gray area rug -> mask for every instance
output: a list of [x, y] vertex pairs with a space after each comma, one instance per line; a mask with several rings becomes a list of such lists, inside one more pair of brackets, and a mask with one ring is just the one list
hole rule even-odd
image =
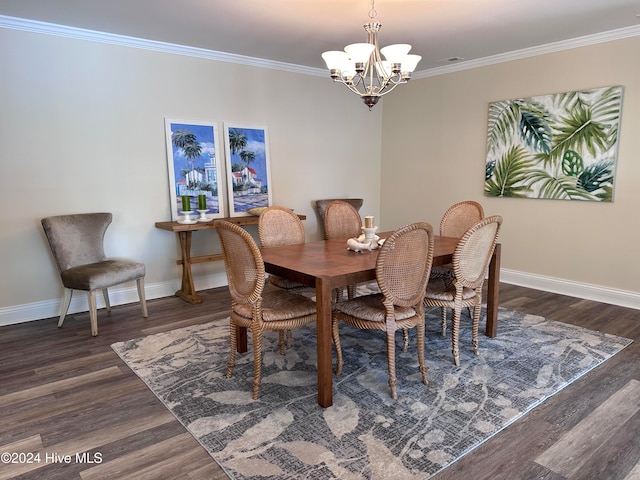
[[315, 326], [294, 331], [293, 344], [284, 357], [277, 354], [277, 332], [267, 332], [263, 349], [263, 377], [261, 395], [255, 402], [251, 398], [253, 364], [251, 352], [239, 355], [233, 378], [224, 378], [228, 356], [228, 319], [113, 344], [113, 348], [233, 479], [427, 479], [632, 342], [626, 339], [503, 309], [499, 313], [499, 335], [494, 340], [480, 335], [480, 356], [475, 358], [471, 349], [469, 324], [461, 327], [461, 368], [454, 367], [449, 336], [440, 336], [439, 309], [427, 313], [426, 359], [429, 369], [429, 386], [422, 385], [417, 366], [414, 336], [408, 353], [401, 352], [401, 333], [397, 334], [398, 401], [389, 398], [385, 341], [383, 331], [356, 331], [342, 324], [341, 333], [345, 363], [342, 375], [334, 378], [334, 405], [326, 410], [318, 406], [316, 397]]

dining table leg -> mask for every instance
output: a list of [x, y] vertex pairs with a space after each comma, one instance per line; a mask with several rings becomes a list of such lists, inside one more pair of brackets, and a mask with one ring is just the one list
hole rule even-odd
[[326, 408], [332, 406], [332, 345], [331, 328], [332, 306], [332, 289], [329, 278], [316, 278], [316, 297], [317, 319], [316, 323], [317, 335], [317, 365], [318, 387], [318, 404], [322, 407]]
[[192, 304], [197, 304], [202, 303], [202, 298], [196, 293], [193, 280], [191, 265], [191, 245], [192, 231], [180, 231], [177, 232], [181, 249], [182, 278], [181, 289], [176, 291], [175, 295]]
[[496, 244], [493, 255], [490, 262], [488, 274], [487, 297], [487, 310], [486, 329], [485, 334], [489, 337], [497, 337], [498, 319], [499, 289], [501, 254], [501, 244]]

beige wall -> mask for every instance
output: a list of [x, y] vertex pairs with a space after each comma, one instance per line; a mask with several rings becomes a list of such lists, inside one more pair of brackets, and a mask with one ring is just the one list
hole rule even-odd
[[[383, 121], [381, 216], [385, 227], [390, 228], [416, 220], [427, 220], [437, 229], [440, 217], [449, 205], [460, 200], [469, 199], [481, 202], [487, 214], [501, 214], [504, 218], [501, 240], [503, 244], [503, 278], [523, 283], [555, 285], [557, 291], [567, 282], [580, 285], [595, 296], [602, 289], [606, 290], [603, 296], [624, 298], [637, 306], [640, 292], [640, 221], [638, 216], [640, 168], [638, 157], [640, 150], [640, 65], [637, 53], [640, 49], [640, 36], [596, 45], [412, 81], [406, 88], [399, 89], [385, 99]], [[486, 144], [488, 102], [613, 85], [624, 85], [622, 118], [614, 198], [614, 203], [500, 198], [484, 197], [483, 190]]]
[[[170, 296], [180, 285], [176, 236], [153, 227], [155, 221], [170, 219], [164, 117], [219, 122], [221, 135], [223, 121], [268, 126], [274, 201], [308, 216], [305, 225], [309, 241], [320, 237], [313, 199], [348, 196], [365, 198], [363, 213], [376, 215], [385, 230], [420, 219], [436, 225], [448, 205], [462, 199], [480, 200], [488, 214], [501, 213], [505, 219], [501, 240], [504, 248], [502, 278], [507, 281], [640, 308], [640, 281], [635, 273], [640, 265], [638, 217], [640, 165], [635, 158], [640, 149], [640, 64], [637, 59], [639, 37], [411, 81], [388, 96], [371, 112], [344, 88], [326, 78], [35, 33], [0, 28], [0, 201], [2, 205], [0, 239], [0, 325], [58, 315], [62, 289], [38, 221], [44, 216], [71, 212], [112, 211], [115, 219], [106, 236], [107, 254], [133, 257], [147, 263], [147, 297]], [[488, 102], [492, 101], [596, 87], [621, 84], [625, 87], [614, 203], [487, 198], [482, 195]], [[222, 262], [195, 265], [194, 273], [198, 290], [226, 283]], [[218, 248], [214, 232], [194, 234], [194, 254], [209, 253]], [[136, 300], [134, 284], [115, 291], [114, 305]], [[71, 311], [87, 309], [83, 297], [76, 295]]]
[[[171, 295], [179, 288], [178, 245], [174, 234], [154, 228], [154, 221], [170, 220], [169, 197], [164, 118], [217, 121], [221, 135], [223, 122], [268, 126], [274, 202], [308, 216], [305, 225], [308, 239], [320, 238], [316, 214], [312, 206], [313, 199], [349, 196], [365, 198], [366, 211], [379, 216], [381, 109], [370, 112], [344, 88], [325, 78], [55, 36], [0, 29], [0, 200], [1, 208], [0, 255], [0, 324], [58, 315], [62, 289], [39, 223], [43, 216], [76, 212], [111, 211], [115, 216], [106, 238], [107, 254], [136, 258], [147, 264], [147, 297]], [[226, 284], [222, 262], [195, 265], [197, 289]], [[218, 249], [215, 231], [194, 234], [194, 253], [210, 253]], [[116, 303], [136, 300], [135, 283], [114, 294]], [[79, 294], [81, 302], [72, 304], [72, 309], [84, 309], [84, 295]]]

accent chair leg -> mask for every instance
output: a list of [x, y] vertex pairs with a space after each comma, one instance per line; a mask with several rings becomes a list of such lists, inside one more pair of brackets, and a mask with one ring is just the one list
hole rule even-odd
[[103, 288], [102, 291], [103, 295], [103, 299], [105, 304], [106, 311], [109, 312], [111, 311], [111, 306], [109, 298], [108, 289], [109, 288]]
[[145, 294], [144, 285], [144, 277], [142, 277], [137, 279], [137, 288], [140, 301], [143, 313], [143, 317], [146, 318], [148, 317], [148, 313]]
[[72, 298], [73, 290], [69, 288], [64, 288], [64, 296], [59, 320], [58, 325], [59, 328], [62, 327], [65, 318], [69, 308], [71, 299]]
[[89, 309], [91, 328], [92, 336], [97, 336], [98, 334], [97, 314], [96, 295], [96, 290], [92, 290], [88, 292]]

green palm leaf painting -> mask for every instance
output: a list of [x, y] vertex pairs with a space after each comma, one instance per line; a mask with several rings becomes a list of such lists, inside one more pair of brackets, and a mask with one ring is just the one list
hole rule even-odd
[[485, 170], [485, 195], [492, 196], [601, 201], [612, 202], [622, 98], [622, 86], [614, 86], [596, 89], [493, 102], [489, 104], [486, 165]]

